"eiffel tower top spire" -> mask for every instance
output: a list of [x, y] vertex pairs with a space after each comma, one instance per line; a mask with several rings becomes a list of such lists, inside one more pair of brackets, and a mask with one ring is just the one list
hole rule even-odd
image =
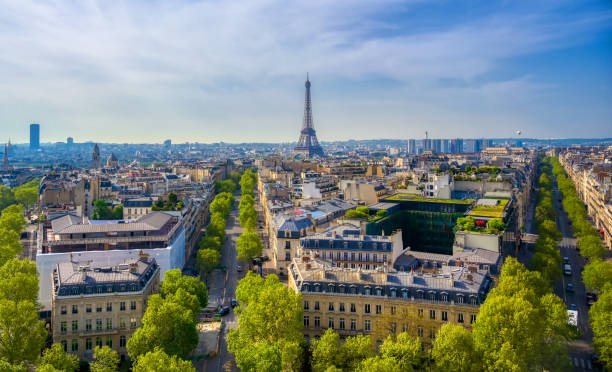
[[311, 84], [309, 80], [309, 75], [307, 72], [307, 78], [305, 84], [306, 91], [305, 92], [305, 101], [303, 121], [299, 139], [294, 151], [297, 154], [307, 157], [319, 156], [324, 157], [325, 156], [316, 136], [316, 132], [313, 125], [311, 98], [310, 87], [311, 89]]

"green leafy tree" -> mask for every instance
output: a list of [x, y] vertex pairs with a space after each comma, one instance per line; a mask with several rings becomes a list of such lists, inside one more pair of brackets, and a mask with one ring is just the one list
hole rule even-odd
[[249, 272], [240, 282], [236, 290], [236, 296], [241, 305], [238, 309], [238, 327], [230, 330], [228, 336], [228, 350], [235, 355], [237, 364], [242, 371], [281, 370], [280, 369], [298, 371], [302, 363], [302, 356], [301, 347], [304, 338], [301, 333], [302, 325], [302, 303], [301, 294], [293, 292], [281, 283], [276, 275], [269, 275], [265, 280], [254, 273]]
[[19, 205], [11, 205], [2, 210], [2, 213], [0, 217], [0, 227], [6, 228], [6, 229], [14, 231], [20, 234], [27, 223], [23, 215], [23, 208]]
[[246, 229], [240, 236], [237, 241], [236, 245], [236, 249], [238, 253], [238, 259], [244, 261], [248, 261], [257, 256], [261, 256], [263, 249], [263, 245], [259, 236], [256, 232], [250, 229]]
[[128, 341], [127, 346], [128, 354], [134, 359], [136, 359], [157, 347], [161, 348], [165, 352], [171, 355], [187, 356], [197, 345], [198, 341], [198, 335], [191, 311], [180, 305], [171, 301], [165, 301], [158, 295], [150, 295], [148, 305], [142, 320], [142, 327], [138, 328], [131, 338]]
[[489, 228], [494, 230], [503, 231], [505, 228], [505, 224], [501, 218], [494, 218], [488, 221], [488, 226]]
[[196, 296], [202, 307], [206, 307], [208, 302], [208, 293], [205, 284], [197, 278], [183, 275], [180, 269], [174, 269], [168, 271], [165, 273], [161, 288], [161, 293], [164, 298], [177, 292], [179, 288], [183, 288], [186, 292]]
[[403, 332], [398, 334], [394, 341], [391, 336], [388, 336], [384, 343], [381, 345], [379, 350], [380, 354], [384, 359], [393, 361], [394, 365], [398, 366], [400, 370], [408, 372], [411, 371], [421, 370], [423, 361], [425, 358], [422, 348], [421, 339], [418, 337], [412, 337], [408, 332]]
[[239, 206], [240, 211], [247, 208], [253, 208], [255, 204], [255, 200], [253, 196], [249, 194], [246, 194], [241, 196]]
[[608, 366], [612, 366], [612, 290], [608, 289], [604, 293], [600, 295], [599, 299], [594, 303], [589, 312], [589, 316], [594, 335], [593, 342], [598, 354], [600, 360]]
[[15, 231], [0, 226], [0, 265], [2, 265], [8, 261], [16, 257], [23, 249], [20, 243], [19, 237], [19, 233]]
[[234, 184], [238, 185], [240, 182], [242, 174], [236, 171], [232, 171], [229, 178], [234, 182]]
[[4, 185], [0, 185], [0, 209], [3, 209], [10, 205], [15, 203], [16, 201], [15, 196], [12, 190]]
[[195, 372], [195, 369], [189, 361], [185, 361], [176, 356], [170, 356], [161, 349], [156, 347], [153, 351], [148, 352], [137, 359], [133, 367], [133, 372]]
[[222, 238], [219, 236], [207, 233], [202, 239], [199, 244], [200, 250], [205, 250], [207, 249], [219, 251], [221, 249], [222, 245]]
[[216, 193], [227, 192], [233, 194], [236, 190], [237, 187], [235, 183], [230, 178], [229, 180], [219, 181], [218, 180], [215, 184], [215, 191]]
[[329, 327], [319, 340], [314, 339], [311, 343], [311, 352], [312, 354], [311, 361], [312, 372], [326, 372], [330, 367], [335, 366], [337, 357], [339, 352], [339, 335], [332, 329]]
[[345, 217], [349, 218], [364, 219], [365, 219], [369, 217], [369, 214], [367, 213], [362, 212], [355, 209], [352, 209], [347, 211], [346, 210]]
[[183, 307], [191, 312], [194, 322], [197, 323], [201, 309], [200, 304], [197, 297], [189, 293], [183, 288], [179, 288], [175, 293], [168, 295], [167, 300], [175, 303]]
[[[28, 369], [25, 365], [21, 364], [13, 364], [1, 359], [0, 360], [0, 371], [7, 372], [26, 372], [29, 370]], [[40, 368], [36, 371], [41, 371], [45, 372]], [[47, 371], [50, 372], [54, 372], [52, 369], [51, 371]]]
[[59, 371], [68, 372], [73, 372], [77, 370], [79, 366], [79, 358], [71, 354], [65, 353], [62, 345], [58, 343], [54, 343], [49, 349], [45, 349], [39, 364], [41, 366], [45, 365], [49, 365]]
[[378, 356], [374, 356], [366, 359], [360, 362], [354, 370], [358, 372], [398, 372], [405, 371], [396, 364], [395, 360], [382, 357]]
[[386, 209], [382, 209], [384, 210], [378, 210], [376, 213], [377, 216], [382, 218], [383, 217], [387, 216], [388, 212]]
[[108, 346], [96, 346], [94, 349], [94, 360], [90, 364], [90, 368], [91, 372], [117, 372], [120, 360], [117, 352]]
[[29, 208], [37, 202], [38, 198], [38, 187], [27, 187], [25, 188], [21, 188], [14, 190], [15, 198], [17, 202], [22, 204], [25, 208]]
[[113, 208], [111, 216], [113, 220], [119, 220], [123, 219], [123, 206], [121, 203]]
[[5, 299], [0, 299], [0, 358], [12, 364], [17, 364], [25, 362], [34, 362], [38, 357], [46, 341], [47, 335], [43, 322], [39, 320], [37, 307], [32, 302], [26, 301], [16, 302]]
[[462, 372], [468, 372], [480, 370], [480, 362], [474, 344], [471, 333], [462, 326], [450, 324], [444, 324], [440, 329], [433, 344], [431, 355], [435, 362], [435, 366], [437, 371]]
[[[240, 211], [239, 220], [241, 226], [245, 228], [247, 228], [248, 223], [249, 224], [253, 224], [254, 220], [255, 222], [257, 218], [257, 212], [252, 206], [251, 208], [247, 208]], [[248, 228], [252, 228], [255, 226], [252, 226]]]
[[105, 200], [101, 199], [98, 199], [94, 201], [94, 206], [91, 217], [92, 220], [107, 220], [112, 218], [112, 212], [110, 208], [108, 206]]
[[197, 258], [200, 269], [203, 274], [207, 278], [210, 273], [214, 268], [218, 266], [220, 262], [221, 256], [220, 252], [214, 249], [200, 249], [198, 252], [198, 256]]
[[338, 366], [344, 369], [351, 370], [355, 370], [363, 360], [375, 356], [375, 350], [373, 344], [369, 335], [358, 335], [356, 336], [348, 337], [344, 343], [340, 347], [338, 358]]
[[582, 275], [584, 283], [587, 288], [601, 292], [608, 287], [612, 287], [612, 263], [598, 259], [593, 259], [589, 264], [585, 266]]
[[606, 249], [603, 244], [599, 236], [593, 235], [587, 235], [589, 236], [584, 236], [579, 239], [579, 247], [581, 255], [590, 259], [602, 258], [606, 252]]
[[474, 217], [469, 216], [467, 217], [461, 217], [457, 219], [457, 224], [455, 228], [458, 231], [471, 231], [475, 230], [476, 225]]

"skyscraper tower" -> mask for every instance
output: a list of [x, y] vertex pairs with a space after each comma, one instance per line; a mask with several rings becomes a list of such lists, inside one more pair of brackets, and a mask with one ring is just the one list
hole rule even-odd
[[40, 146], [40, 125], [35, 123], [31, 123], [33, 124], [30, 124], [30, 150], [37, 150]]
[[10, 144], [10, 140], [9, 143], [5, 143], [3, 159], [2, 167], [2, 171], [5, 172], [10, 172], [12, 169], [9, 162], [8, 157], [9, 148]]
[[92, 152], [92, 165], [91, 163], [92, 168], [97, 169], [101, 168], [100, 167], [100, 152], [99, 148], [97, 144], [95, 144], [95, 145]]
[[303, 123], [299, 138], [296, 146], [293, 152], [297, 155], [302, 155], [309, 158], [315, 156], [324, 157], [325, 155], [322, 148], [319, 144], [313, 124], [311, 105], [311, 99], [310, 90], [311, 84], [307, 75], [307, 79], [305, 83], [306, 90], [305, 95], [305, 102]]

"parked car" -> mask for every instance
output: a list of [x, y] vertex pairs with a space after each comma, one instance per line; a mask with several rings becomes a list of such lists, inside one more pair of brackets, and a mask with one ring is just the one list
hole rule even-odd
[[218, 314], [219, 315], [224, 316], [230, 313], [230, 307], [228, 306], [224, 306], [226, 307], [222, 307]]
[[565, 264], [569, 264], [569, 258], [567, 257], [563, 257], [563, 263]]
[[242, 272], [243, 269], [241, 265], [236, 265], [236, 268], [237, 272]]
[[572, 274], [572, 270], [571, 265], [567, 264], [564, 264], [563, 269], [563, 271], [564, 275], [569, 276], [573, 275]]
[[569, 310], [571, 310], [576, 311], [577, 309], [577, 308], [576, 304], [570, 304], [569, 306]]
[[591, 361], [592, 365], [598, 368], [603, 368], [603, 362], [599, 359], [598, 355], [594, 354], [593, 356], [592, 354]]
[[239, 306], [239, 304], [237, 300], [236, 299], [232, 299], [231, 302], [231, 307], [232, 309], [238, 306]]
[[597, 296], [596, 294], [591, 292], [587, 292], [586, 295], [586, 303], [589, 307], [590, 306], [597, 300]]
[[574, 287], [572, 283], [568, 283], [566, 287], [566, 291], [568, 292], [572, 292], [573, 294], [574, 290]]

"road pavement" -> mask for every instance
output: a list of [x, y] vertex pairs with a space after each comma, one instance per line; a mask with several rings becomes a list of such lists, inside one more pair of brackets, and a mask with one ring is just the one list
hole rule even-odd
[[[223, 245], [221, 261], [221, 266], [225, 267], [225, 271], [219, 270], [215, 270], [211, 275], [209, 282], [210, 287], [209, 292], [209, 306], [214, 306], [218, 305], [229, 306], [232, 299], [235, 299], [235, 292], [239, 279], [243, 277], [249, 266], [245, 263], [240, 263], [237, 259], [236, 246], [236, 242], [238, 238], [243, 231], [239, 224], [239, 211], [237, 207], [239, 200], [239, 196], [235, 195], [236, 199], [236, 203], [233, 207], [227, 222], [226, 229], [226, 240]], [[219, 354], [205, 363], [204, 370], [209, 372], [224, 371], [224, 366], [230, 364], [232, 365], [231, 371], [240, 371], [235, 365], [234, 356], [227, 351], [227, 343], [226, 339], [228, 330], [237, 326], [237, 318], [232, 310], [229, 314], [222, 318], [225, 325], [220, 343]], [[240, 273], [237, 272], [237, 265], [241, 264], [243, 271]]]

